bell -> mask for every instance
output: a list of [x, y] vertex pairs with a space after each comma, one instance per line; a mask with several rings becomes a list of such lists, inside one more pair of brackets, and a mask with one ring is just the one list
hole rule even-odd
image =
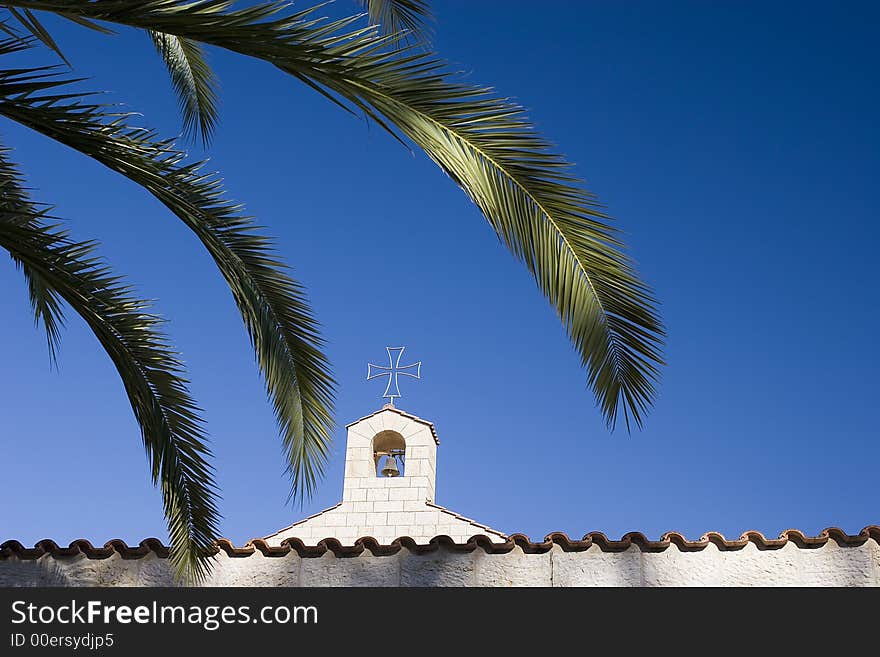
[[394, 456], [390, 455], [386, 457], [385, 465], [381, 471], [381, 474], [386, 477], [396, 477], [400, 475]]

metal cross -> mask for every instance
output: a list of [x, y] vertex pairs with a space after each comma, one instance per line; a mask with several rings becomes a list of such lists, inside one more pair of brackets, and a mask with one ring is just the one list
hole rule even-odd
[[[405, 366], [400, 366], [401, 356], [406, 347], [386, 347], [389, 359], [389, 367], [379, 366], [368, 363], [368, 371], [367, 380], [383, 376], [388, 376], [388, 383], [382, 398], [390, 398], [390, 405], [394, 406], [394, 397], [398, 398], [402, 396], [399, 390], [398, 383], [398, 376], [402, 375], [420, 379], [420, 375], [421, 361]], [[415, 373], [408, 371], [413, 369], [415, 367]]]

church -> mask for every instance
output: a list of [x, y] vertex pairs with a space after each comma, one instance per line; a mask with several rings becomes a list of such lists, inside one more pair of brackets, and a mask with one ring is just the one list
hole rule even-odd
[[[615, 540], [595, 531], [574, 539], [557, 532], [535, 541], [522, 534], [507, 534], [440, 505], [435, 498], [438, 450], [442, 442], [433, 423], [395, 407], [398, 375], [419, 377], [420, 364], [399, 368], [402, 348], [388, 348], [390, 367], [369, 366], [368, 377], [388, 376], [385, 396], [391, 402], [348, 425], [341, 501], [333, 507], [238, 547], [220, 538], [207, 586], [343, 586], [422, 587], [445, 586], [481, 587], [504, 586], [880, 586], [880, 526], [868, 526], [854, 536], [832, 527], [813, 537], [791, 529], [772, 539], [752, 531], [732, 540], [712, 531], [693, 541], [673, 531], [653, 540], [635, 531]], [[174, 586], [166, 547], [158, 539], [147, 539], [132, 547], [117, 539], [97, 548], [82, 538], [65, 547], [46, 539], [29, 548], [12, 539], [0, 545], [0, 586]]]
[[299, 539], [306, 545], [317, 545], [321, 539], [332, 537], [343, 543], [354, 543], [358, 537], [372, 537], [381, 543], [390, 543], [396, 538], [407, 537], [418, 543], [429, 543], [436, 536], [446, 536], [456, 543], [466, 543], [471, 537], [481, 535], [494, 543], [503, 543], [509, 538], [502, 533], [436, 504], [434, 499], [437, 455], [439, 441], [434, 424], [386, 404], [381, 410], [347, 425], [348, 431], [342, 501], [337, 505], [270, 535], [265, 540], [271, 545], [280, 545], [285, 539]]

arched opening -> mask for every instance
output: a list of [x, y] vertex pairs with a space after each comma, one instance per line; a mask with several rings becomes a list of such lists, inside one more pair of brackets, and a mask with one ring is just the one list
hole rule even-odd
[[390, 430], [385, 430], [373, 436], [373, 452], [374, 464], [377, 476], [384, 477], [404, 476], [405, 458], [406, 445], [403, 436], [397, 432]]

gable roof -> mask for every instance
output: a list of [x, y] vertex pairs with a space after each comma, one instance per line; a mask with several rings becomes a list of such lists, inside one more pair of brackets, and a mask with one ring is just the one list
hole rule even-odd
[[[486, 535], [491, 535], [502, 539], [505, 541], [509, 541], [509, 535], [492, 528], [437, 504], [427, 501], [424, 503], [427, 508], [434, 509], [459, 521], [467, 523]], [[341, 501], [339, 503], [297, 521], [262, 538], [256, 540], [270, 540], [277, 536], [295, 528], [310, 520], [318, 517], [336, 509], [342, 506], [345, 502]], [[474, 536], [479, 535], [479, 533], [475, 533]]]
[[271, 538], [281, 533], [291, 529], [312, 519], [322, 515], [339, 507], [344, 503], [341, 501], [336, 504], [323, 510], [301, 519], [284, 528], [280, 529], [263, 538], [267, 539]]
[[401, 410], [389, 404], [386, 404], [380, 409], [372, 413], [350, 423], [345, 425], [347, 429], [354, 425], [386, 411], [391, 411], [401, 416], [422, 424], [430, 428], [431, 432], [436, 444], [439, 445], [440, 443], [434, 424], [417, 416], [411, 414]]
[[446, 508], [431, 502], [425, 502], [426, 506], [436, 509], [443, 513], [451, 516], [458, 520], [465, 522], [478, 528], [483, 530], [488, 534], [492, 534], [504, 539], [507, 540], [509, 539], [508, 535], [456, 513]]

